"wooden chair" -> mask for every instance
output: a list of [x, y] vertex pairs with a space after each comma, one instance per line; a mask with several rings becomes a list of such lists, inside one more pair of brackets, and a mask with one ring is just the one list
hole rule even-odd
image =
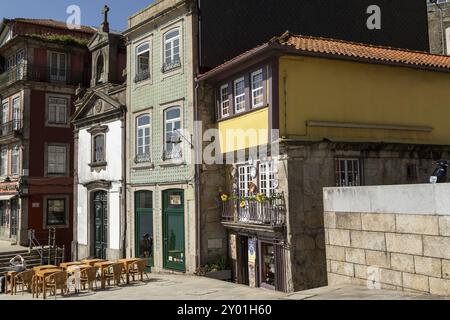
[[88, 285], [89, 290], [93, 290], [93, 284], [95, 284], [96, 291], [98, 289], [97, 284], [97, 275], [96, 268], [94, 267], [88, 267], [90, 268], [86, 268], [81, 271], [81, 283], [84, 291], [86, 288], [86, 282]]
[[134, 282], [135, 280], [135, 275], [140, 275], [141, 281], [143, 281], [143, 275], [145, 274], [148, 280], [150, 280], [146, 270], [147, 266], [147, 260], [143, 259], [142, 259], [140, 260], [139, 260], [130, 265], [129, 275], [130, 274], [132, 277]]
[[[61, 271], [50, 275], [47, 279], [49, 280], [46, 284], [46, 289], [48, 288], [54, 295], [56, 300], [56, 293], [59, 288], [61, 290], [61, 294], [63, 297], [65, 293], [67, 288], [67, 284], [66, 280], [67, 280], [66, 272], [65, 271]], [[45, 291], [44, 293], [44, 299], [45, 297]]]
[[14, 294], [17, 294], [17, 288], [20, 284], [21, 286], [22, 295], [23, 295], [24, 289], [25, 286], [30, 293], [33, 283], [34, 270], [26, 270], [14, 276], [14, 281], [13, 279], [14, 286], [13, 291], [14, 289]]
[[[105, 273], [105, 279], [108, 283], [108, 287], [110, 285], [110, 281], [113, 280], [115, 285], [118, 287], [121, 281], [122, 280], [123, 282], [123, 277], [122, 279], [123, 274], [123, 269], [124, 267], [122, 263], [114, 263], [116, 264], [112, 264], [108, 270], [109, 271]], [[110, 271], [112, 268], [112, 272]]]

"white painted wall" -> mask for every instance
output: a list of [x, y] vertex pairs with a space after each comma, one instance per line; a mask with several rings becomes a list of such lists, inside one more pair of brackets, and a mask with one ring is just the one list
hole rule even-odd
[[343, 188], [324, 188], [323, 192], [324, 204], [324, 211], [329, 212], [345, 212], [386, 213], [411, 214], [440, 215], [450, 215], [450, 183], [443, 184], [426, 184], [404, 185], [380, 186], [355, 187]]
[[91, 164], [91, 148], [92, 138], [90, 133], [85, 129], [79, 131], [78, 154], [78, 202], [77, 206], [78, 222], [78, 237], [77, 241], [81, 244], [88, 245], [88, 212], [90, 207], [88, 201], [89, 200], [88, 191], [84, 186], [84, 184], [95, 181], [102, 180], [111, 181], [112, 187], [108, 192], [109, 232], [109, 236], [108, 240], [110, 249], [120, 249], [120, 210], [121, 206], [120, 199], [120, 191], [122, 175], [122, 145], [121, 120], [107, 124], [108, 128], [106, 135], [106, 155], [107, 169], [100, 172], [91, 171], [90, 162]]

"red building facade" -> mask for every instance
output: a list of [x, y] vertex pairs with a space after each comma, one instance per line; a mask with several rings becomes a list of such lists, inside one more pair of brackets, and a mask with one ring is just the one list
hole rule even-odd
[[73, 104], [76, 88], [88, 86], [90, 75], [90, 54], [86, 45], [96, 30], [88, 27], [70, 31], [64, 23], [51, 20], [14, 19], [4, 20], [0, 28], [0, 152], [0, 239], [28, 245], [28, 229], [34, 229], [38, 241], [46, 244], [50, 227], [56, 229], [56, 241], [59, 246], [66, 245], [66, 254], [70, 254], [70, 244], [72, 240], [73, 202], [73, 129], [70, 124], [70, 117], [74, 110]]

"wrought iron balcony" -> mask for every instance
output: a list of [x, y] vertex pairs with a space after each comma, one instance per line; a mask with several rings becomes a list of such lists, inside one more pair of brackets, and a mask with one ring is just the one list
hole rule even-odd
[[0, 127], [0, 137], [5, 137], [13, 135], [20, 135], [22, 132], [22, 120], [14, 120], [1, 124]]
[[68, 85], [86, 84], [86, 80], [82, 72], [70, 71], [66, 69], [59, 69], [45, 66], [41, 66], [24, 63], [25, 64], [20, 64], [1, 74], [0, 75], [0, 87], [7, 86], [19, 81], [34, 81], [41, 82], [58, 83]]
[[162, 69], [162, 71], [163, 73], [168, 72], [181, 67], [181, 61], [179, 57], [164, 63]]
[[136, 155], [135, 159], [135, 163], [144, 163], [151, 162], [151, 156], [148, 152], [148, 154], [140, 154]]
[[172, 148], [172, 150], [165, 150], [163, 154], [163, 161], [170, 160], [179, 160], [183, 158], [183, 154], [182, 149], [178, 146]]
[[275, 194], [269, 199], [260, 202], [255, 199], [237, 200], [230, 200], [223, 202], [222, 220], [225, 222], [231, 222], [244, 224], [261, 225], [265, 225], [275, 227], [280, 227], [285, 225], [286, 219], [286, 208], [283, 194]]
[[136, 73], [134, 81], [135, 83], [140, 82], [146, 80], [150, 78], [150, 71], [148, 70], [143, 70], [137, 73]]

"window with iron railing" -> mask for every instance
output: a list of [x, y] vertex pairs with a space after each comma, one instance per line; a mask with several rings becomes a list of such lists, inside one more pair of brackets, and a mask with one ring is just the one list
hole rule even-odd
[[163, 65], [162, 69], [163, 73], [166, 72], [171, 71], [180, 67], [181, 67], [180, 50], [180, 28], [176, 28], [167, 32], [164, 36], [164, 58]]
[[339, 158], [335, 160], [336, 170], [336, 187], [342, 187], [361, 186], [361, 176], [360, 159], [347, 159]]

